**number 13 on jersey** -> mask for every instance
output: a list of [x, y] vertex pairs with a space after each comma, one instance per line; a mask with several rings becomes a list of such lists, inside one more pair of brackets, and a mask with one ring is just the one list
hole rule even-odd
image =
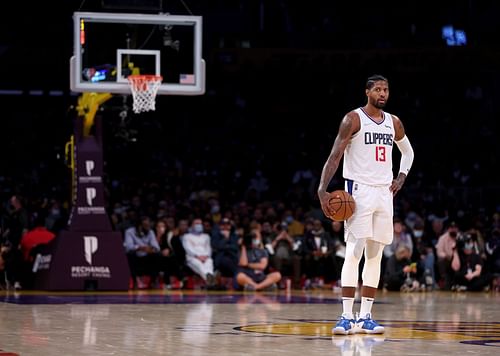
[[386, 147], [384, 146], [375, 146], [375, 157], [376, 161], [385, 162], [386, 160]]

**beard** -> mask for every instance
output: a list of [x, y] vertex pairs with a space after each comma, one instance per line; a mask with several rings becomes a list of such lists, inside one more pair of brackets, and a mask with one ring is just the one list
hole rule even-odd
[[370, 97], [369, 100], [370, 104], [378, 109], [382, 109], [386, 106], [387, 100], [386, 98], [385, 102], [380, 102], [376, 99]]
[[376, 107], [378, 109], [383, 109], [386, 105], [386, 101], [384, 102], [379, 102], [378, 100], [374, 100], [374, 102], [372, 103], [374, 107]]

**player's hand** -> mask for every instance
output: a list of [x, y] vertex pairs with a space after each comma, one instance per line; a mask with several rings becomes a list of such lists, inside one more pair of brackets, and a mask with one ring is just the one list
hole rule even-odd
[[335, 215], [336, 212], [332, 209], [331, 209], [329, 205], [329, 200], [333, 197], [331, 196], [333, 195], [328, 192], [318, 192], [318, 196], [320, 201], [321, 207], [325, 215], [329, 218], [330, 218]]
[[397, 178], [392, 181], [390, 188], [389, 188], [393, 195], [394, 196], [401, 190], [403, 185], [406, 178], [406, 175], [400, 173]]
[[401, 182], [397, 179], [394, 179], [391, 184], [390, 188], [389, 188], [393, 195], [394, 196], [400, 191], [403, 185], [403, 182]]

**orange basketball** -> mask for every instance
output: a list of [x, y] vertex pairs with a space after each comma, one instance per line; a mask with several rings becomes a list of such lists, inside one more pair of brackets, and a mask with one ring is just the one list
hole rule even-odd
[[332, 196], [329, 201], [329, 205], [330, 209], [334, 210], [336, 213], [332, 216], [330, 218], [336, 221], [344, 221], [351, 217], [355, 210], [355, 202], [352, 196], [347, 192], [343, 190], [337, 190], [333, 192], [332, 191], [331, 196]]

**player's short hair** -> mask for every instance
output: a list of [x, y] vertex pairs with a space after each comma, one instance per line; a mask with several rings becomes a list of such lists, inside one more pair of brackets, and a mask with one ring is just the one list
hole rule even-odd
[[386, 77], [376, 74], [378, 75], [373, 75], [368, 78], [366, 84], [365, 88], [367, 89], [371, 89], [377, 81], [384, 81], [388, 83], [388, 79]]

